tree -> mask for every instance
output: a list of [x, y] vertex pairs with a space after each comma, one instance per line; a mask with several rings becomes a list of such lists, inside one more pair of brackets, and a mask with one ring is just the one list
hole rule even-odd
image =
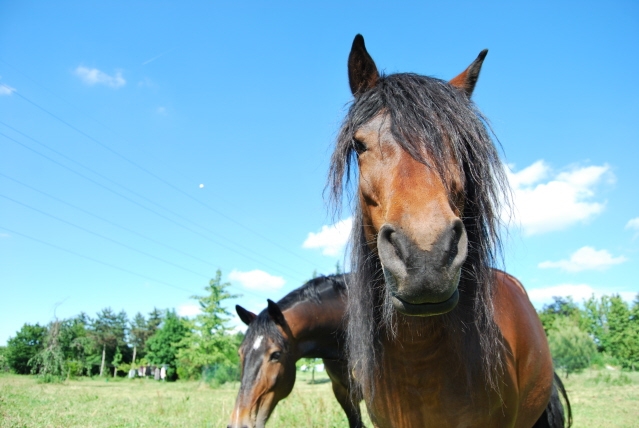
[[66, 365], [64, 351], [60, 339], [61, 326], [62, 322], [57, 319], [50, 323], [44, 342], [44, 347], [29, 361], [32, 367], [32, 372], [36, 372], [42, 377], [46, 383], [54, 380], [61, 380], [66, 371]]
[[151, 364], [158, 365], [166, 364], [169, 365], [168, 377], [173, 379], [176, 368], [176, 355], [183, 345], [181, 345], [182, 339], [188, 334], [189, 330], [183, 319], [176, 315], [175, 311], [167, 310], [163, 321], [160, 328], [147, 340], [147, 359]]
[[553, 325], [553, 328], [549, 331], [548, 340], [555, 367], [559, 369], [563, 369], [567, 378], [570, 373], [579, 372], [590, 365], [591, 360], [597, 350], [593, 340], [589, 337], [587, 333], [580, 329], [575, 322], [566, 317], [557, 317]]
[[607, 320], [608, 328], [607, 333], [602, 340], [604, 349], [608, 351], [611, 355], [617, 358], [624, 367], [635, 367], [639, 362], [639, 321], [633, 314], [624, 300], [618, 295], [612, 295], [609, 301], [610, 304], [607, 316]]
[[116, 352], [116, 348], [126, 346], [125, 339], [128, 321], [126, 313], [123, 311], [117, 314], [112, 311], [111, 308], [106, 308], [97, 314], [97, 318], [92, 321], [89, 333], [96, 346], [101, 350], [102, 354], [100, 368], [100, 376], [103, 376], [105, 365], [107, 358], [111, 359]]
[[15, 373], [22, 374], [30, 374], [33, 362], [29, 361], [43, 348], [44, 339], [47, 332], [47, 328], [36, 323], [35, 325], [26, 324], [17, 332], [16, 336], [8, 339], [5, 354], [6, 363]]
[[148, 327], [147, 322], [143, 315], [139, 311], [135, 316], [130, 325], [129, 343], [133, 346], [133, 352], [132, 363], [134, 366], [137, 357], [138, 349], [142, 355], [143, 353], [143, 348], [149, 336], [148, 333]]
[[113, 367], [114, 367], [113, 375], [114, 379], [117, 375], [117, 371], [122, 362], [122, 354], [119, 347], [116, 347], [116, 351], [113, 358], [112, 363]]
[[541, 311], [538, 312], [543, 327], [547, 336], [550, 330], [552, 330], [554, 323], [557, 318], [570, 318], [581, 327], [585, 324], [582, 320], [582, 313], [577, 305], [569, 295], [567, 298], [557, 296], [553, 296], [553, 303], [544, 305]]
[[194, 319], [188, 322], [191, 328], [189, 333], [181, 342], [182, 348], [178, 354], [178, 374], [182, 377], [195, 378], [199, 377], [204, 367], [216, 367], [216, 370], [228, 371], [230, 367], [236, 368], [238, 361], [237, 353], [238, 345], [236, 336], [232, 334], [231, 330], [227, 325], [230, 314], [222, 305], [226, 299], [238, 297], [229, 293], [227, 289], [231, 283], [223, 283], [221, 271], [217, 270], [215, 278], [210, 280], [209, 285], [205, 287], [207, 294], [200, 296], [191, 296], [198, 301], [200, 308], [200, 314], [196, 315]]

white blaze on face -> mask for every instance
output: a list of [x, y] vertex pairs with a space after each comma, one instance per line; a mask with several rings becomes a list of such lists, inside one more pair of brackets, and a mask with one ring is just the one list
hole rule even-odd
[[261, 335], [257, 337], [253, 345], [253, 349], [256, 350], [258, 349], [261, 344], [263, 337], [262, 335]]

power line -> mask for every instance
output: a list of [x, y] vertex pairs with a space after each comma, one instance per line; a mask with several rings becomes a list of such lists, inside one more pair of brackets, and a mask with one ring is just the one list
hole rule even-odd
[[114, 265], [113, 264], [96, 259], [59, 246], [42, 240], [16, 231], [0, 225], [0, 228], [9, 232], [23, 237], [60, 250], [85, 259], [113, 268], [138, 277], [156, 282], [170, 287], [176, 289], [193, 293], [194, 291], [154, 278]]
[[[39, 155], [61, 167], [122, 198], [133, 204], [142, 208], [206, 240], [248, 259], [260, 264], [264, 263], [227, 245], [212, 239], [156, 211], [151, 209], [128, 197], [104, 185], [53, 159], [1, 132], [0, 135]], [[142, 199], [151, 203], [186, 221], [190, 222], [212, 234], [220, 236], [220, 235], [176, 213], [117, 183], [81, 164], [50, 148], [46, 145], [16, 130], [20, 134], [50, 149], [86, 169], [88, 169], [108, 181], [121, 187]], [[249, 252], [257, 255], [271, 262], [289, 269], [288, 266], [283, 265], [239, 244], [233, 244]], [[270, 268], [277, 272], [282, 273], [279, 269]], [[0, 121], [5, 126], [4, 122]]]
[[[107, 262], [102, 261], [92, 257], [81, 254], [76, 252], [42, 240], [0, 225], [0, 229], [6, 230], [10, 233], [17, 235], [54, 248], [81, 258], [86, 259], [105, 266], [133, 275], [145, 279], [179, 290], [191, 293], [197, 293], [197, 292], [142, 274], [130, 270]], [[252, 295], [260, 298], [267, 299], [267, 297], [254, 292], [245, 290], [231, 284], [230, 287], [240, 290], [240, 292]]]
[[115, 227], [119, 228], [137, 236], [141, 237], [152, 242], [198, 261], [214, 267], [216, 266], [208, 261], [169, 245], [147, 236], [141, 233], [116, 223], [98, 215], [72, 204], [43, 191], [38, 189], [0, 172], [0, 176], [5, 178], [50, 198], [54, 200], [100, 220]]
[[[314, 263], [294, 252], [247, 226], [196, 198], [169, 182], [145, 168], [136, 162], [130, 159], [83, 131], [41, 106], [23, 95], [16, 90], [12, 92], [35, 107], [46, 113], [52, 117], [100, 146], [118, 157], [149, 175], [181, 194], [193, 200], [206, 208], [230, 221], [240, 227], [244, 229], [286, 252], [307, 263], [316, 268]], [[7, 87], [5, 84], [0, 85]]]
[[207, 278], [211, 276], [197, 272], [185, 267], [135, 248], [131, 246], [93, 231], [61, 218], [24, 203], [2, 194], [0, 194], [1, 197], [27, 208], [66, 224], [73, 227], [123, 247], [146, 256], [196, 275]]

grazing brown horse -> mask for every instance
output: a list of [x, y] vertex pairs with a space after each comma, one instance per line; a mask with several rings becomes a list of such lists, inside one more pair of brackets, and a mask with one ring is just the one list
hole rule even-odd
[[523, 286], [509, 274], [490, 268], [499, 256], [500, 203], [509, 199], [506, 177], [483, 117], [470, 99], [486, 53], [485, 49], [463, 73], [448, 82], [411, 73], [380, 75], [359, 34], [355, 37], [348, 61], [349, 82], [354, 98], [340, 132], [332, 159], [329, 183], [337, 208], [354, 162], [359, 174], [352, 240], [352, 279], [349, 283], [347, 342], [350, 368], [360, 387], [372, 420], [376, 427], [506, 427], [563, 426], [565, 418], [557, 387], [567, 397], [555, 373], [543, 328]]
[[242, 369], [241, 384], [228, 428], [263, 427], [278, 402], [289, 395], [294, 385], [296, 374], [296, 362], [303, 357], [322, 358], [327, 372], [331, 380], [334, 394], [346, 414], [351, 428], [363, 427], [357, 394], [352, 392], [348, 374], [348, 367], [344, 353], [346, 294], [345, 277], [341, 275], [315, 278], [287, 295], [277, 303], [268, 299], [268, 307], [257, 316], [238, 305], [236, 309], [241, 320], [249, 326], [239, 351]]

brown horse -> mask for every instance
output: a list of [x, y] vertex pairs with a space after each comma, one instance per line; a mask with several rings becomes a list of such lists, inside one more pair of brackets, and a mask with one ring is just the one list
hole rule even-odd
[[564, 414], [557, 388], [566, 394], [556, 376], [544, 331], [522, 285], [508, 274], [491, 268], [500, 255], [499, 214], [501, 201], [508, 201], [508, 187], [502, 165], [486, 126], [486, 121], [470, 99], [487, 51], [483, 51], [463, 73], [448, 82], [411, 73], [380, 75], [360, 35], [356, 35], [348, 61], [349, 82], [354, 99], [342, 126], [332, 160], [329, 184], [338, 209], [344, 186], [355, 161], [359, 174], [351, 253], [353, 278], [349, 283], [347, 342], [350, 367], [361, 389], [374, 425], [380, 427], [503, 427], [564, 426]]
[[278, 402], [290, 394], [296, 378], [296, 362], [303, 357], [322, 358], [327, 372], [331, 380], [334, 394], [346, 414], [351, 428], [363, 427], [357, 396], [352, 390], [348, 375], [348, 367], [344, 353], [344, 317], [346, 306], [346, 295], [345, 277], [341, 275], [315, 278], [287, 295], [277, 303], [268, 299], [268, 307], [257, 316], [238, 305], [236, 309], [241, 320], [249, 326], [239, 350], [242, 370], [241, 384], [228, 428], [263, 427]]

